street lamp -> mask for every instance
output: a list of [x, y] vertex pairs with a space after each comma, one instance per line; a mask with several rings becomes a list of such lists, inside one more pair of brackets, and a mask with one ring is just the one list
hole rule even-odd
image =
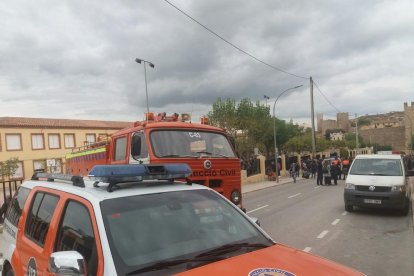
[[267, 100], [271, 99], [270, 98], [269, 96], [265, 95], [264, 96], [266, 104], [266, 108], [267, 106]]
[[276, 140], [276, 122], [275, 111], [275, 107], [276, 103], [281, 96], [287, 92], [291, 90], [296, 89], [304, 85], [297, 85], [299, 86], [292, 87], [285, 90], [280, 94], [279, 94], [274, 103], [273, 109], [274, 127], [274, 139], [275, 157], [276, 176], [276, 181], [279, 182], [279, 178], [278, 161], [278, 152]]
[[147, 114], [146, 117], [148, 117], [149, 111], [148, 93], [147, 86], [146, 68], [146, 64], [147, 62], [150, 67], [154, 68], [155, 66], [154, 64], [148, 61], [142, 59], [136, 58], [135, 61], [140, 64], [143, 62], [144, 64], [145, 83], [146, 95]]

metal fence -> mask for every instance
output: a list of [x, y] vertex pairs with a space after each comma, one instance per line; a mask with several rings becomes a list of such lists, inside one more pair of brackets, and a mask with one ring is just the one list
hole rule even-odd
[[22, 183], [23, 180], [12, 180], [10, 181], [2, 181], [0, 186], [1, 190], [0, 189], [0, 194], [3, 198], [3, 202], [5, 202], [7, 197], [8, 196], [12, 197], [18, 188]]

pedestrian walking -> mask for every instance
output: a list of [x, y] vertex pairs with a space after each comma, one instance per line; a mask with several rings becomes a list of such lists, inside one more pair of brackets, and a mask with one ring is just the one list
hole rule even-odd
[[317, 161], [313, 159], [310, 164], [311, 170], [311, 178], [314, 178], [312, 179], [316, 178], [317, 166]]
[[297, 173], [296, 169], [297, 167], [295, 162], [293, 162], [290, 167], [290, 173], [293, 178], [294, 182], [295, 184], [296, 182]]
[[317, 181], [317, 185], [323, 185], [323, 169], [322, 160], [318, 159], [316, 165], [316, 171]]
[[[340, 169], [339, 165], [340, 167], [339, 161], [335, 160], [332, 162], [331, 169], [331, 176], [333, 180], [334, 183], [332, 184], [337, 185], [338, 175], [340, 175]], [[336, 161], [338, 162], [335, 162]]]

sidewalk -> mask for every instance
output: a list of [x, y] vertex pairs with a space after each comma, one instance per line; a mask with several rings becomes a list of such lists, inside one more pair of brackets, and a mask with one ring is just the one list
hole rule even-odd
[[[284, 176], [283, 177], [279, 177], [279, 182], [273, 181], [266, 181], [254, 183], [247, 183], [242, 185], [242, 194], [271, 187], [279, 185], [281, 185], [289, 183], [293, 183], [293, 178]], [[297, 181], [304, 179], [301, 177], [297, 177]]]

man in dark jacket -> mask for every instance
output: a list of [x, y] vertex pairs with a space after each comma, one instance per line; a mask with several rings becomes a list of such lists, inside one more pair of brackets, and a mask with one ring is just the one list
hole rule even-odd
[[317, 179], [317, 185], [323, 185], [323, 168], [322, 161], [323, 160], [319, 159], [318, 158], [316, 167]]
[[335, 160], [332, 162], [331, 169], [331, 175], [334, 182], [334, 185], [337, 185], [338, 176], [340, 175], [340, 165], [339, 160]]

